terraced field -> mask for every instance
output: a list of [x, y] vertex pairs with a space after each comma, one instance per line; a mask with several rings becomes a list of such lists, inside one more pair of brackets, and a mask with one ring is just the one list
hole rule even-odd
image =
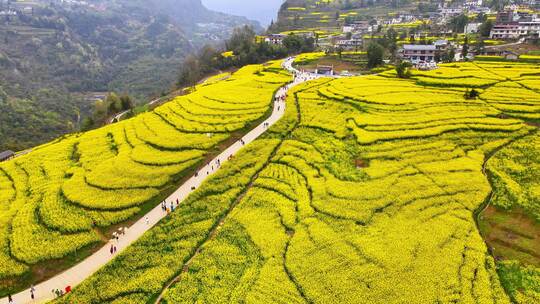
[[[396, 9], [391, 7], [390, 3], [377, 2], [372, 5], [366, 5], [366, 3], [359, 0], [355, 0], [347, 1], [353, 5], [348, 8], [343, 1], [337, 1], [331, 0], [327, 1], [309, 0], [288, 0], [287, 5], [280, 10], [277, 24], [279, 29], [284, 31], [318, 33], [320, 38], [325, 38], [330, 35], [335, 34], [341, 34], [341, 28], [347, 18], [360, 18], [364, 21], [366, 17], [387, 17], [395, 15]], [[415, 1], [399, 4], [399, 12], [406, 12], [416, 10], [418, 3]], [[404, 27], [414, 27], [420, 25], [415, 23], [401, 25]]]
[[[392, 72], [360, 78], [312, 81], [293, 89], [284, 118], [261, 139], [252, 144], [193, 194], [173, 215], [162, 222], [122, 254], [58, 303], [149, 303], [163, 293], [162, 303], [467, 303], [510, 303], [498, 273], [511, 266], [496, 263], [478, 230], [476, 215], [488, 201], [492, 189], [484, 170], [494, 155], [538, 131], [534, 123], [540, 101], [539, 91], [527, 85], [540, 71], [536, 65], [498, 63], [462, 63], [430, 72], [417, 72], [411, 80], [397, 79]], [[539, 271], [532, 266], [527, 270], [526, 293], [513, 299], [519, 303], [534, 303], [538, 293], [539, 278], [529, 274]], [[464, 93], [473, 87], [481, 94], [479, 99], [466, 99]], [[501, 88], [512, 88], [512, 94]]]
[[248, 66], [229, 76], [226, 80], [207, 83], [197, 87], [194, 93], [180, 97], [154, 111], [120, 123], [82, 134], [74, 134], [37, 148], [31, 153], [0, 165], [0, 292], [5, 293], [41, 279], [48, 274], [41, 273], [51, 260], [69, 257], [76, 260], [73, 256], [106, 242], [110, 236], [108, 228], [136, 217], [168, 195], [188, 172], [193, 172], [209, 156], [216, 152], [220, 144], [244, 132], [252, 125], [270, 113], [274, 92], [290, 80], [290, 76], [281, 69], [279, 61], [261, 65]]
[[481, 215], [481, 223], [480, 228], [494, 256], [501, 261], [499, 271], [502, 283], [514, 301], [520, 303], [540, 303], [540, 297], [540, 234], [540, 175], [540, 162], [538, 150], [540, 146], [540, 134], [536, 132], [506, 146], [497, 153], [488, 163], [487, 169], [494, 188], [492, 203]]

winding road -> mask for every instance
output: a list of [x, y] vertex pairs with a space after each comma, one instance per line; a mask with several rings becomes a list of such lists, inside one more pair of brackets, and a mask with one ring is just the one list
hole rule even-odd
[[[55, 298], [54, 290], [58, 289], [63, 290], [68, 286], [74, 288], [97, 271], [139, 238], [147, 231], [157, 224], [160, 220], [166, 217], [167, 213], [163, 211], [161, 204], [150, 211], [125, 231], [118, 241], [111, 241], [96, 252], [71, 268], [39, 284], [34, 287], [35, 300], [31, 300], [31, 292], [29, 288], [13, 296], [13, 303], [22, 304], [45, 303]], [[282, 67], [294, 75], [293, 82], [280, 88], [275, 95], [273, 109], [271, 116], [244, 136], [241, 141], [237, 141], [226, 149], [206, 166], [199, 169], [200, 174], [193, 176], [182, 185], [171, 195], [166, 199], [167, 203], [185, 200], [194, 188], [198, 188], [207, 178], [218, 170], [217, 161], [222, 164], [228, 161], [230, 156], [234, 155], [246, 145], [252, 142], [264, 133], [284, 115], [286, 102], [280, 101], [280, 97], [286, 96], [289, 89], [303, 82], [325, 76], [311, 73], [303, 73], [293, 68], [294, 56], [284, 60]], [[111, 244], [117, 246], [117, 251], [114, 255], [110, 253]], [[0, 304], [8, 303], [7, 297], [0, 300]]]

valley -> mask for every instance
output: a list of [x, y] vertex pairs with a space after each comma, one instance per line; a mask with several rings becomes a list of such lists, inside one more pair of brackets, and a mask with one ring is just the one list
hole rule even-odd
[[8, 15], [0, 15], [0, 102], [4, 111], [0, 115], [0, 150], [22, 150], [55, 138], [63, 134], [77, 132], [83, 128], [85, 118], [92, 117], [95, 111], [91, 92], [98, 91], [108, 93], [128, 94], [139, 104], [165, 94], [175, 87], [181, 63], [186, 56], [208, 43], [217, 43], [229, 37], [235, 27], [245, 24], [256, 24], [244, 18], [231, 16], [207, 10], [199, 1], [181, 0], [181, 6], [176, 6], [177, 1], [158, 1], [162, 6], [153, 5], [147, 1], [104, 1], [98, 0], [85, 2], [41, 1], [10, 1], [1, 0], [0, 11]]

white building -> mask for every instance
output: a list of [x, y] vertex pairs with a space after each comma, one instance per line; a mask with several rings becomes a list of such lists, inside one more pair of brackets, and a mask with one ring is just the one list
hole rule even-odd
[[435, 47], [437, 51], [446, 51], [449, 46], [450, 46], [450, 42], [448, 40], [444, 40], [442, 39], [440, 40], [436, 40], [433, 44]]
[[352, 33], [354, 30], [354, 26], [345, 26], [342, 28], [342, 32], [345, 33]]
[[483, 0], [466, 0], [464, 4], [464, 6], [469, 7], [467, 8], [476, 7], [481, 7], [483, 4]]
[[473, 34], [478, 32], [481, 25], [481, 23], [468, 23], [465, 27], [465, 34]]
[[456, 7], [458, 8], [443, 8], [439, 9], [439, 13], [442, 17], [447, 18], [456, 16], [462, 14], [464, 10], [460, 7]]
[[490, 33], [490, 38], [495, 39], [517, 39], [520, 37], [520, 33], [519, 24], [515, 23], [511, 23], [513, 24], [500, 24], [494, 25]]
[[540, 20], [537, 19], [530, 21], [517, 22], [505, 24], [498, 24], [493, 27], [490, 34], [490, 38], [495, 39], [517, 39], [531, 37], [536, 37], [540, 35]]
[[355, 50], [361, 47], [363, 43], [362, 39], [350, 39], [348, 40], [344, 39], [340, 39], [342, 40], [337, 40], [335, 44], [336, 47], [340, 47], [344, 49], [348, 49], [350, 50], [354, 49]]
[[435, 61], [435, 55], [437, 51], [437, 47], [434, 45], [418, 45], [404, 44], [402, 51], [402, 58], [409, 60], [414, 63], [422, 62], [430, 62]]
[[483, 13], [484, 14], [489, 14], [491, 13], [491, 9], [487, 7], [477, 6], [479, 7], [472, 7], [468, 9], [469, 14], [470, 13], [477, 14]]
[[264, 38], [265, 42], [276, 45], [282, 45], [283, 43], [283, 41], [287, 36], [283, 34], [271, 34], [267, 36]]

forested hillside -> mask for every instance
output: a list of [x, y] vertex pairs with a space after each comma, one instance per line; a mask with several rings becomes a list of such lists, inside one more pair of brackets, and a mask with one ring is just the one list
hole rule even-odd
[[180, 64], [185, 55], [206, 43], [226, 38], [236, 26], [251, 22], [246, 19], [209, 11], [198, 0], [112, 1], [88, 1], [87, 5], [69, 5], [54, 1], [11, 1], [8, 7], [7, 1], [2, 0], [0, 10], [17, 14], [0, 16], [0, 96], [0, 150], [7, 149], [20, 150], [51, 139], [63, 133], [77, 131], [83, 117], [90, 113], [96, 96], [101, 96], [110, 91], [128, 93], [140, 101], [170, 90], [175, 81]]

